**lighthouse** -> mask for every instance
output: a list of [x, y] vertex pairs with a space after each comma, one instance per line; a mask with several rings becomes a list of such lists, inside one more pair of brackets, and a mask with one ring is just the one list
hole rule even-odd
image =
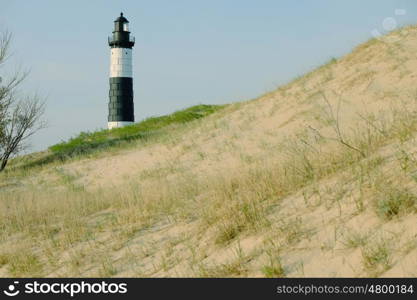
[[135, 43], [134, 38], [130, 36], [129, 27], [129, 21], [121, 14], [114, 22], [114, 28], [113, 35], [108, 38], [108, 43], [111, 49], [110, 70], [110, 81], [109, 100], [108, 129], [111, 129], [130, 125], [134, 123], [133, 81], [132, 66], [132, 49]]

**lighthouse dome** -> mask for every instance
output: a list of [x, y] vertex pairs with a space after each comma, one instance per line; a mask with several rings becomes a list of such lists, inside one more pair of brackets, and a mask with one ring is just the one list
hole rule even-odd
[[115, 21], [115, 22], [124, 23], [129, 23], [129, 21], [124, 17], [122, 11], [120, 15]]
[[115, 27], [113, 28], [115, 28], [114, 32], [129, 32], [129, 22], [123, 15], [123, 13], [121, 13], [119, 17], [114, 21]]

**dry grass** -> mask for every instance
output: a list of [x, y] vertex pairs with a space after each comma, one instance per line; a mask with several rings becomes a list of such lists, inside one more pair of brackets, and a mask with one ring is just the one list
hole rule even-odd
[[376, 208], [379, 215], [385, 218], [390, 219], [394, 217], [417, 212], [417, 196], [406, 187], [402, 186], [399, 187], [389, 182], [383, 181], [377, 188], [377, 193], [375, 201]]
[[384, 240], [380, 240], [375, 242], [374, 242], [367, 245], [362, 248], [363, 263], [368, 273], [372, 276], [376, 276], [380, 275], [390, 268], [392, 264], [391, 253], [391, 247], [388, 241]]
[[360, 232], [352, 231], [354, 232], [349, 232], [345, 238], [345, 239], [342, 244], [348, 248], [353, 248], [353, 249], [365, 246], [367, 243], [369, 237], [368, 234]]
[[[240, 236], [268, 230], [271, 222], [268, 216], [271, 208], [278, 204], [286, 197], [309, 185], [326, 178], [348, 167], [358, 163], [369, 168], [377, 168], [381, 164], [362, 164], [361, 160], [365, 159], [386, 143], [381, 138], [375, 146], [368, 143], [377, 143], [366, 134], [363, 141], [358, 135], [352, 137], [362, 149], [367, 149], [365, 158], [358, 152], [342, 145], [334, 144], [331, 151], [326, 151], [322, 144], [326, 142], [324, 138], [315, 139], [307, 135], [300, 135], [282, 145], [286, 159], [267, 166], [254, 163], [246, 170], [232, 176], [223, 176], [219, 174], [199, 180], [184, 172], [177, 172], [171, 179], [155, 176], [154, 180], [144, 183], [136, 182], [122, 188], [88, 191], [74, 187], [75, 177], [57, 169], [61, 177], [63, 190], [33, 190], [29, 192], [14, 191], [1, 193], [1, 239], [18, 234], [27, 239], [37, 240], [38, 248], [51, 247], [53, 252], [67, 251], [81, 243], [97, 243], [97, 237], [105, 232], [120, 239], [120, 244], [116, 248], [120, 248], [137, 234], [161, 222], [191, 222], [197, 219], [200, 224], [200, 231], [212, 230], [214, 234], [212, 238], [214, 243], [221, 246], [228, 244]], [[374, 182], [374, 192], [377, 197], [376, 206], [378, 213], [385, 218], [415, 212], [415, 196], [405, 188]], [[25, 255], [3, 259], [12, 275], [42, 274], [42, 268], [37, 255]], [[212, 267], [201, 267], [200, 276], [244, 276], [247, 272], [243, 257], [231, 262]], [[278, 226], [284, 245], [295, 245], [307, 236], [300, 219], [290, 220]], [[365, 265], [370, 268], [383, 263], [386, 269], [389, 265], [380, 248], [364, 250]], [[270, 256], [270, 262], [261, 269], [265, 276], [280, 277], [284, 276], [285, 272], [278, 257]], [[116, 275], [118, 270], [113, 266], [110, 256], [99, 261], [98, 275], [106, 277]], [[364, 238], [357, 236], [352, 236], [346, 241], [346, 245], [353, 248], [363, 246]], [[78, 269], [89, 255], [71, 258], [71, 264]], [[165, 263], [162, 269], [170, 269]], [[363, 143], [366, 138], [368, 144]]]
[[[373, 64], [362, 58], [370, 49], [390, 52], [390, 47], [373, 41], [358, 50], [365, 52], [334, 61], [312, 73], [259, 99], [230, 106], [200, 122], [189, 124], [177, 132], [159, 139], [154, 144], [135, 145], [148, 156], [137, 162], [127, 161], [128, 172], [116, 177], [124, 179], [113, 183], [110, 178], [99, 179], [107, 169], [94, 170], [99, 163], [112, 162], [132, 153], [114, 152], [109, 159], [104, 154], [84, 161], [33, 167], [28, 174], [19, 169], [1, 175], [2, 187], [0, 194], [0, 276], [181, 276], [226, 277], [260, 276], [273, 277], [320, 275], [322, 264], [310, 258], [320, 254], [320, 259], [338, 258], [337, 247], [353, 252], [346, 259], [352, 262], [353, 267], [342, 269], [340, 261], [333, 265], [341, 270], [338, 276], [371, 274], [377, 277], [395, 267], [395, 261], [413, 253], [411, 246], [405, 254], [386, 242], [372, 242], [371, 235], [380, 230], [392, 230], [400, 233], [404, 229], [395, 227], [416, 215], [416, 166], [413, 151], [417, 147], [414, 139], [417, 128], [415, 95], [408, 90], [399, 94], [370, 89], [380, 73], [369, 69]], [[371, 99], [360, 112], [353, 109], [361, 103], [360, 96], [351, 99], [358, 88]], [[338, 230], [351, 221], [355, 228], [341, 237]], [[360, 67], [361, 80], [356, 80], [354, 71], [348, 79], [345, 71]], [[380, 110], [380, 95], [392, 99]], [[88, 180], [104, 181], [104, 185], [88, 186]], [[360, 260], [354, 254], [360, 249]]]

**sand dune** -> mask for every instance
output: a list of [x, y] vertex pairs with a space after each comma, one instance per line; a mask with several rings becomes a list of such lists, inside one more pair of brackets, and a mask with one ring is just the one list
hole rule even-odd
[[[0, 248], [0, 275], [83, 276], [139, 276], [154, 277], [177, 276], [272, 276], [308, 277], [417, 276], [417, 143], [417, 27], [407, 27], [379, 40], [372, 40], [360, 46], [351, 53], [254, 100], [234, 104], [202, 120], [185, 125], [163, 140], [99, 155], [46, 166], [19, 177], [22, 185], [13, 191], [0, 191], [0, 207], [4, 231]], [[71, 180], [63, 181], [57, 170], [69, 176]]]

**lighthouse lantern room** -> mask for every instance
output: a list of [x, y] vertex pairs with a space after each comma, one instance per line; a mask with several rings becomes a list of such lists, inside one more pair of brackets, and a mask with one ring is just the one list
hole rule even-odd
[[109, 37], [108, 42], [111, 49], [110, 72], [109, 108], [108, 123], [108, 129], [116, 128], [134, 124], [133, 80], [132, 67], [132, 49], [135, 43], [134, 38], [130, 36], [128, 21], [121, 12], [120, 16], [114, 21], [115, 25], [112, 37]]

